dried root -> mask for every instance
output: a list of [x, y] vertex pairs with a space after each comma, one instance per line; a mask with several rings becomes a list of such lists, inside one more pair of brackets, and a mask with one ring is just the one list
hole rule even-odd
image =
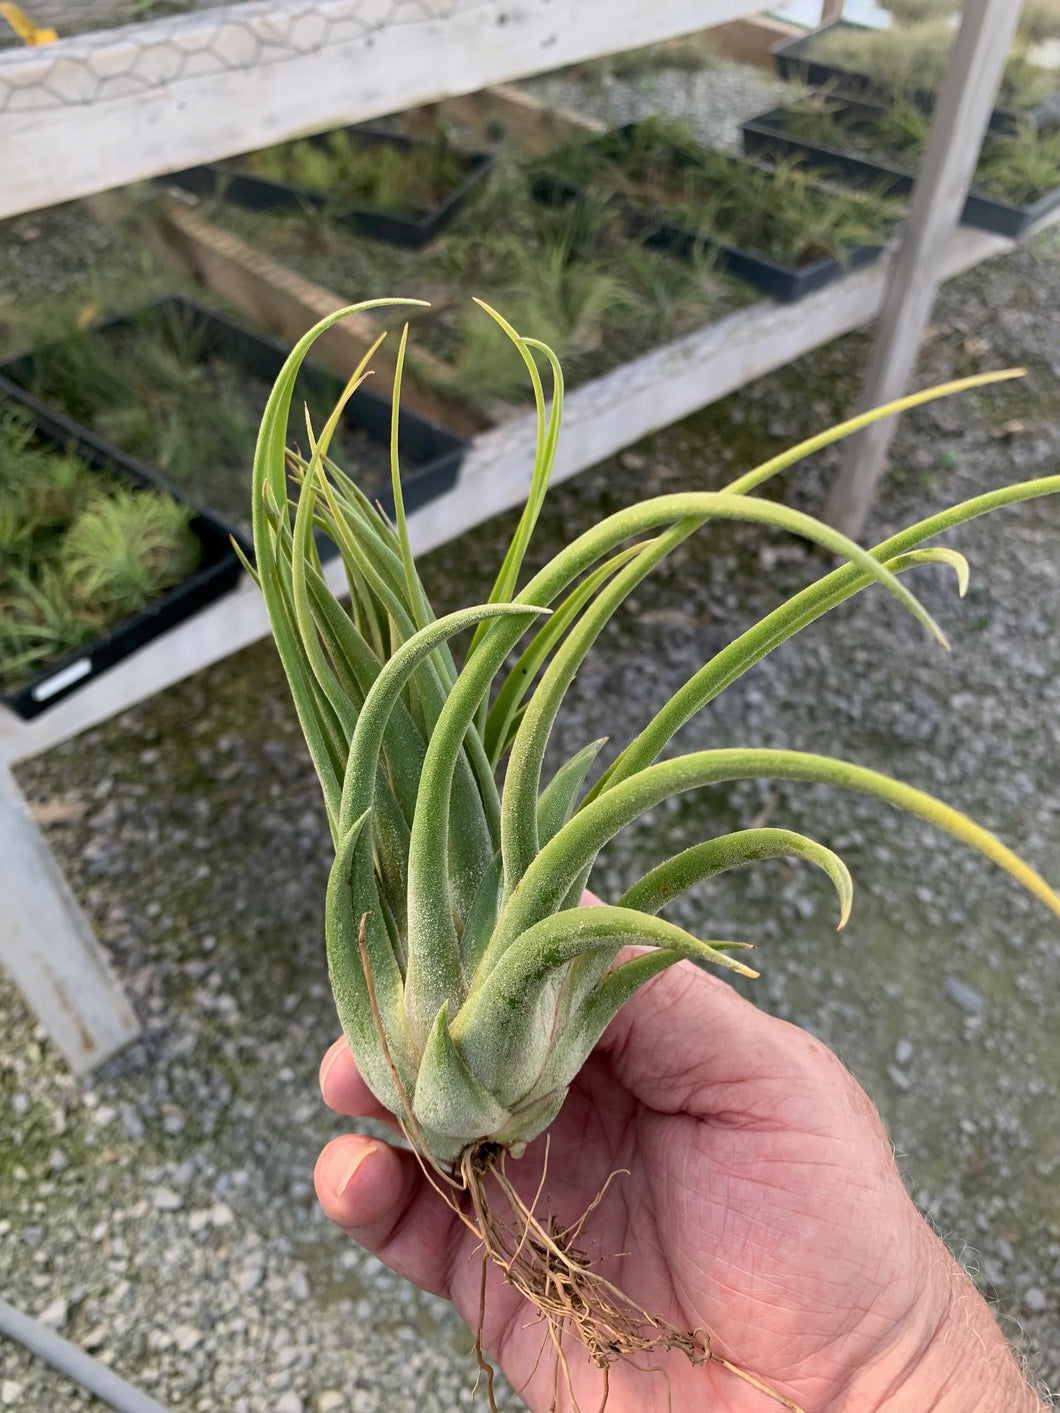
[[[486, 1376], [491, 1412], [496, 1413], [491, 1370], [482, 1348], [486, 1269], [490, 1260], [501, 1269], [506, 1279], [539, 1314], [545, 1326], [544, 1348], [551, 1344], [556, 1360], [551, 1410], [558, 1406], [559, 1379], [562, 1374], [572, 1409], [579, 1410], [563, 1345], [566, 1333], [572, 1330], [591, 1361], [604, 1373], [601, 1412], [607, 1404], [609, 1368], [616, 1362], [679, 1351], [695, 1366], [715, 1362], [769, 1396], [791, 1413], [804, 1413], [797, 1405], [713, 1351], [707, 1331], [682, 1329], [642, 1308], [596, 1271], [580, 1243], [585, 1222], [600, 1203], [614, 1175], [574, 1224], [564, 1227], [551, 1215], [545, 1225], [535, 1212], [547, 1176], [547, 1156], [534, 1202], [528, 1206], [517, 1192], [506, 1172], [508, 1152], [496, 1144], [482, 1143], [465, 1150], [458, 1172], [471, 1209], [471, 1225], [483, 1243], [483, 1272], [476, 1354]], [[502, 1195], [505, 1210], [499, 1212], [485, 1189], [490, 1179]]]

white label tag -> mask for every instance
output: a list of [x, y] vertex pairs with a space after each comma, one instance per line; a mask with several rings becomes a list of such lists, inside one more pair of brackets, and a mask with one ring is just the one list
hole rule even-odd
[[37, 701], [47, 700], [68, 686], [80, 680], [91, 673], [92, 667], [91, 657], [85, 657], [74, 662], [31, 690], [31, 696]]

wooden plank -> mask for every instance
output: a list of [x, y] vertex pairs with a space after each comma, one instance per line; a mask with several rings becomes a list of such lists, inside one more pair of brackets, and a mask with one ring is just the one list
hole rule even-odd
[[[885, 404], [902, 395], [914, 369], [922, 337], [944, 269], [946, 243], [960, 218], [1021, 9], [1009, 0], [966, 0], [960, 27], [940, 94], [923, 163], [915, 186], [860, 401], [862, 409]], [[890, 418], [867, 429], [852, 440], [824, 511], [829, 522], [854, 538], [861, 534], [896, 428], [896, 419]]]
[[[337, 294], [306, 279], [229, 232], [212, 225], [183, 197], [173, 196], [162, 203], [157, 214], [157, 230], [166, 248], [194, 277], [249, 316], [256, 324], [289, 343], [294, 343], [316, 322], [343, 306], [344, 300]], [[345, 378], [350, 377], [380, 333], [378, 323], [367, 314], [351, 315], [325, 333], [314, 345], [314, 357]], [[445, 425], [461, 435], [471, 435], [492, 423], [483, 414], [441, 398], [419, 382], [411, 369], [405, 368], [402, 384], [402, 406]], [[393, 333], [372, 358], [372, 387], [384, 396], [392, 396], [398, 338]], [[448, 371], [446, 366], [423, 349], [417, 355], [420, 367], [432, 367], [439, 375]]]
[[0, 187], [0, 218], [287, 139], [298, 134], [365, 120], [618, 50], [663, 40], [739, 17], [757, 8], [745, 0], [530, 0], [324, 0], [307, 11], [303, 0], [247, 0], [218, 9], [196, 12], [0, 55], [0, 108], [4, 129], [4, 179]]
[[84, 1074], [137, 1037], [139, 1024], [101, 949], [38, 829], [9, 771], [0, 763], [0, 859], [4, 885], [0, 892], [0, 958], [33, 1010], [75, 1072]]
[[744, 19], [736, 20], [712, 30], [707, 35], [710, 48], [722, 57], [773, 70], [772, 50], [779, 43], [802, 35], [805, 31], [799, 27], [767, 15], [757, 15]]

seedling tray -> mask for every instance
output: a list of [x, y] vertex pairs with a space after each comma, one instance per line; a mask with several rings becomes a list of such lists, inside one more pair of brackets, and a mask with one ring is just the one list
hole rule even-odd
[[[796, 302], [836, 281], [849, 271], [862, 268], [876, 260], [885, 247], [881, 245], [850, 247], [842, 261], [834, 255], [824, 255], [799, 267], [782, 264], [765, 255], [701, 235], [690, 229], [640, 211], [630, 206], [625, 215], [631, 233], [649, 246], [686, 260], [698, 251], [713, 254], [718, 269], [727, 271], [776, 301], [786, 303]], [[559, 179], [542, 174], [534, 179], [532, 190], [537, 199], [550, 204], [563, 204], [585, 196], [580, 189]]]
[[242, 571], [225, 526], [173, 486], [96, 437], [0, 375], [0, 407], [5, 399], [16, 404], [32, 423], [37, 437], [59, 450], [73, 452], [93, 467], [137, 486], [163, 491], [182, 503], [194, 505], [195, 513], [189, 525], [202, 547], [199, 565], [185, 581], [165, 591], [142, 611], [119, 624], [95, 642], [63, 655], [22, 685], [0, 691], [0, 701], [23, 720], [31, 720], [92, 681], [137, 650], [199, 612], [234, 587]]
[[[840, 19], [807, 34], [783, 41], [771, 50], [778, 77], [816, 89], [827, 87], [845, 95], [872, 95], [880, 93], [871, 75], [836, 67], [813, 58], [814, 45], [824, 33], [838, 29], [853, 32], [864, 32], [871, 27]], [[995, 133], [1009, 133], [1017, 131], [1023, 122], [1029, 122], [1044, 132], [1060, 126], [1060, 90], [1047, 100], [1024, 114], [998, 109], [992, 112], [988, 128]], [[914, 100], [925, 112], [933, 112], [937, 95], [924, 90], [913, 95]]]
[[[403, 216], [366, 206], [350, 205], [334, 208], [334, 219], [371, 238], [417, 250], [433, 240], [454, 218], [478, 183], [486, 177], [494, 162], [492, 154], [467, 154], [459, 156], [467, 176], [434, 207], [421, 217]], [[243, 172], [231, 161], [195, 166], [158, 179], [167, 184], [176, 185], [202, 198], [220, 194], [224, 199], [254, 210], [288, 210], [325, 209], [329, 200], [323, 193]], [[411, 138], [364, 127], [349, 127], [342, 130], [357, 144], [370, 147], [392, 146], [407, 151], [425, 145]], [[328, 134], [320, 134], [308, 140], [323, 147]]]
[[[166, 296], [141, 310], [99, 323], [89, 333], [105, 336], [121, 334], [144, 322], [176, 318], [189, 321], [201, 337], [203, 356], [218, 355], [234, 364], [240, 371], [271, 387], [280, 372], [290, 350], [279, 342], [249, 330], [222, 315], [181, 296]], [[407, 511], [415, 510], [453, 487], [467, 442], [415, 413], [402, 411], [399, 418], [399, 448], [401, 457], [403, 498]], [[377, 460], [385, 461], [390, 443], [391, 401], [363, 386], [355, 391], [346, 404], [340, 426], [345, 432], [364, 438], [378, 450]], [[295, 399], [317, 396], [330, 412], [342, 389], [341, 381], [315, 364], [305, 363], [299, 375]], [[37, 357], [29, 352], [0, 366], [0, 374], [23, 387], [34, 385]], [[158, 472], [92, 433], [92, 438], [105, 452], [132, 467], [147, 481], [165, 481]], [[361, 487], [391, 515], [395, 512], [389, 473], [377, 483]], [[253, 552], [252, 540], [247, 526], [215, 512], [214, 517], [237, 539], [247, 555]], [[246, 502], [249, 516], [254, 445], [251, 440], [246, 449]], [[337, 548], [323, 536], [318, 543], [325, 558], [337, 554]], [[209, 504], [208, 479], [201, 498]]]
[[[802, 157], [817, 169], [861, 187], [874, 187], [889, 196], [904, 196], [912, 190], [917, 174], [908, 168], [816, 143], [788, 133], [786, 126], [786, 108], [776, 108], [741, 124], [743, 147], [747, 154], [775, 159], [791, 156]], [[969, 193], [961, 218], [963, 224], [1014, 239], [1018, 238], [1032, 225], [1060, 205], [1060, 188], [1056, 188], [1028, 207], [1018, 207], [975, 190]], [[855, 119], [884, 111], [879, 105], [851, 102], [837, 106], [836, 113]]]

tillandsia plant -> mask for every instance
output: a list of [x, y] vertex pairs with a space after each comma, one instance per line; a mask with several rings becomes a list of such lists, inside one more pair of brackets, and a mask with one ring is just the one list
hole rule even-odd
[[[821, 868], [836, 886], [842, 926], [851, 906], [851, 879], [842, 861], [823, 844], [782, 829], [751, 828], [706, 840], [659, 864], [610, 905], [582, 908], [579, 901], [599, 851], [619, 830], [672, 795], [725, 781], [767, 776], [854, 790], [938, 825], [1011, 873], [1057, 914], [1060, 897], [1004, 844], [962, 815], [913, 787], [844, 761], [788, 749], [715, 749], [659, 760], [677, 730], [761, 657], [870, 584], [879, 583], [941, 640], [941, 632], [901, 579], [911, 567], [934, 562], [952, 567], [963, 593], [969, 569], [960, 553], [923, 542], [994, 508], [1060, 491], [1060, 475], [977, 496], [867, 551], [811, 517], [752, 494], [779, 470], [887, 414], [1013, 373], [968, 378], [854, 418], [769, 461], [719, 491], [664, 495], [621, 510], [581, 534], [523, 583], [522, 566], [556, 456], [563, 399], [562, 369], [549, 349], [488, 310], [519, 350], [535, 393], [539, 437], [529, 497], [487, 603], [435, 618], [414, 563], [403, 507], [396, 449], [396, 418], [407, 326], [397, 358], [392, 459], [395, 523], [391, 523], [326, 456], [342, 405], [309, 438], [310, 456], [296, 459], [297, 505], [289, 505], [286, 427], [297, 372], [312, 343], [342, 312], [319, 323], [294, 349], [269, 400], [256, 451], [253, 507], [258, 580], [323, 793], [335, 851], [325, 907], [329, 968], [341, 1023], [364, 1080], [400, 1123], [429, 1175], [512, 1283], [544, 1315], [560, 1360], [564, 1328], [573, 1326], [598, 1366], [660, 1347], [719, 1362], [763, 1387], [712, 1352], [702, 1332], [679, 1330], [635, 1306], [601, 1276], [578, 1246], [582, 1223], [560, 1230], [522, 1203], [505, 1169], [556, 1117], [571, 1082], [626, 999], [658, 972], [685, 959], [756, 976], [739, 956], [743, 942], [701, 939], [658, 915], [672, 899], [711, 875], [761, 858], [795, 856]], [[625, 599], [665, 557], [704, 524], [718, 518], [753, 522], [803, 537], [846, 561], [752, 627], [704, 665], [586, 790], [600, 741], [589, 743], [542, 783], [545, 747], [568, 688], [595, 639]], [[341, 552], [351, 600], [343, 609], [323, 576], [313, 530], [330, 534]], [[471, 631], [470, 643], [458, 657], [450, 640]], [[347, 397], [363, 377], [371, 352], [346, 389]], [[376, 300], [357, 310], [411, 301]], [[552, 375], [550, 406], [541, 372]]]

